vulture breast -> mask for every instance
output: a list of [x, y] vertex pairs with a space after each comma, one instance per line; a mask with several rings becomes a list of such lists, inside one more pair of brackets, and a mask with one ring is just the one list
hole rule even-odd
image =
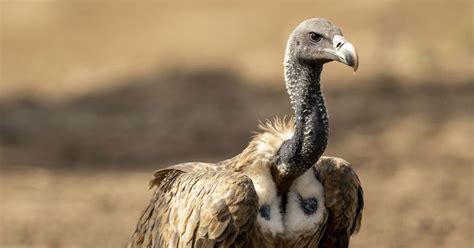
[[[257, 228], [261, 234], [268, 237], [267, 240], [277, 240], [280, 242], [289, 242], [297, 240], [301, 241], [302, 236], [307, 238], [307, 245], [319, 242], [320, 235], [323, 229], [327, 214], [324, 204], [324, 192], [322, 184], [317, 180], [313, 168], [307, 171], [293, 182], [286, 197], [286, 206], [281, 208], [282, 202], [282, 197], [277, 194], [276, 186], [271, 175], [270, 169], [265, 165], [254, 164], [252, 169], [248, 171], [247, 175], [251, 178], [258, 196], [259, 202], [259, 210], [257, 218]], [[288, 243], [286, 247], [292, 247]], [[283, 213], [281, 209], [286, 209]]]

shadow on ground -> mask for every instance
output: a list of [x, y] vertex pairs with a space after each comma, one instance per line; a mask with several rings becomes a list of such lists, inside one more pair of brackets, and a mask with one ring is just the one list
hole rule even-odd
[[[45, 104], [26, 98], [0, 103], [1, 125], [0, 143], [3, 153], [0, 158], [0, 163], [12, 165], [29, 165], [61, 167], [102, 167], [117, 168], [156, 167], [189, 160], [209, 160], [214, 161], [232, 156], [240, 152], [249, 140], [252, 131], [257, 131], [257, 120], [271, 119], [275, 116], [291, 115], [288, 98], [281, 85], [278, 90], [260, 89], [248, 86], [257, 84], [242, 84], [243, 79], [227, 71], [173, 71], [163, 76], [151, 75], [128, 79], [124, 87], [85, 96], [56, 104]], [[349, 135], [373, 138], [397, 121], [404, 118], [418, 118], [429, 124], [429, 128], [420, 128], [424, 137], [428, 137], [447, 121], [460, 116], [472, 116], [473, 110], [465, 106], [472, 106], [473, 84], [468, 83], [449, 86], [445, 84], [427, 83], [411, 87], [403, 86], [389, 77], [382, 77], [371, 82], [348, 82], [345, 89], [332, 89], [328, 81], [325, 92], [331, 117], [331, 132], [329, 152], [344, 153], [357, 159], [360, 151], [357, 146], [343, 152], [337, 150]], [[402, 136], [404, 130], [398, 130]]]

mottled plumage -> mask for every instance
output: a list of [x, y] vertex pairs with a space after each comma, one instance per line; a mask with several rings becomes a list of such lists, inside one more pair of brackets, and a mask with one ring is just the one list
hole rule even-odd
[[275, 233], [263, 227], [256, 221], [259, 213], [259, 199], [251, 178], [260, 186], [269, 186], [260, 190], [273, 192], [272, 196], [276, 196], [276, 185], [265, 178], [271, 178], [270, 168], [281, 144], [292, 135], [292, 119], [288, 122], [277, 119], [274, 123], [269, 122], [261, 126], [263, 132], [256, 135], [245, 150], [237, 156], [217, 164], [203, 163], [185, 163], [158, 170], [150, 183], [156, 190], [150, 203], [143, 213], [129, 243], [129, 247], [226, 247], [233, 245], [239, 247], [317, 247], [320, 241], [328, 247], [343, 247], [327, 245], [342, 242], [348, 243], [349, 235], [357, 232], [360, 227], [363, 206], [362, 189], [356, 174], [347, 162], [339, 158], [329, 157], [321, 157], [309, 172], [314, 172], [314, 177], [320, 181], [324, 189], [324, 202], [325, 212], [321, 218], [325, 221], [322, 225], [288, 235], [284, 229]]
[[[349, 163], [339, 158], [320, 156], [326, 149], [329, 126], [319, 80], [323, 64], [332, 60], [338, 60], [357, 69], [357, 54], [350, 43], [344, 43], [340, 29], [323, 19], [310, 19], [299, 25], [290, 38], [285, 59], [285, 73], [288, 90], [296, 117], [289, 120], [280, 119], [260, 125], [261, 131], [255, 135], [242, 153], [230, 159], [217, 163], [185, 163], [158, 170], [149, 184], [156, 188], [150, 203], [143, 212], [129, 241], [128, 247], [327, 247], [348, 247], [350, 236], [360, 229], [363, 206], [363, 193], [359, 179]], [[333, 46], [333, 52], [323, 52]], [[321, 37], [311, 35], [316, 31]]]

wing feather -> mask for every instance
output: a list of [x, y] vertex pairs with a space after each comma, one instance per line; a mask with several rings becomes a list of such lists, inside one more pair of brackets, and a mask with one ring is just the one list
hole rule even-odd
[[338, 247], [348, 247], [350, 236], [357, 233], [361, 226], [362, 214], [364, 203], [363, 196], [363, 192], [359, 178], [349, 163], [342, 159], [334, 157], [322, 157], [314, 167], [315, 172], [318, 179], [323, 184], [325, 195], [325, 204], [329, 214], [326, 229], [320, 243], [320, 248]]
[[[188, 172], [185, 166], [173, 167], [157, 171], [150, 183], [151, 187], [157, 187], [152, 199], [142, 215], [137, 226], [128, 243], [128, 247], [215, 247], [244, 246], [248, 241], [248, 233], [253, 227], [258, 209], [258, 198], [251, 179], [242, 174], [220, 170], [199, 170], [195, 164]], [[207, 163], [204, 167], [210, 167]]]

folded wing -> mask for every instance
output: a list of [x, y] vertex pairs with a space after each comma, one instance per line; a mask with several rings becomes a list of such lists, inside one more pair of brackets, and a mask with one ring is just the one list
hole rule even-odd
[[323, 155], [314, 167], [317, 177], [323, 185], [325, 194], [325, 204], [329, 214], [325, 232], [318, 247], [323, 248], [335, 247], [340, 248], [348, 247], [350, 236], [357, 233], [361, 225], [362, 213], [364, 204], [362, 187], [359, 178], [349, 163], [342, 159], [334, 157], [324, 157]]
[[156, 172], [153, 179], [150, 183], [152, 187], [156, 186], [155, 194], [139, 220], [135, 231], [129, 240], [128, 247], [227, 247], [231, 246], [242, 247], [247, 245], [255, 220], [258, 207], [258, 199], [251, 180], [243, 174], [219, 170], [198, 170], [195, 165], [191, 170], [187, 171], [182, 167], [164, 169]]

